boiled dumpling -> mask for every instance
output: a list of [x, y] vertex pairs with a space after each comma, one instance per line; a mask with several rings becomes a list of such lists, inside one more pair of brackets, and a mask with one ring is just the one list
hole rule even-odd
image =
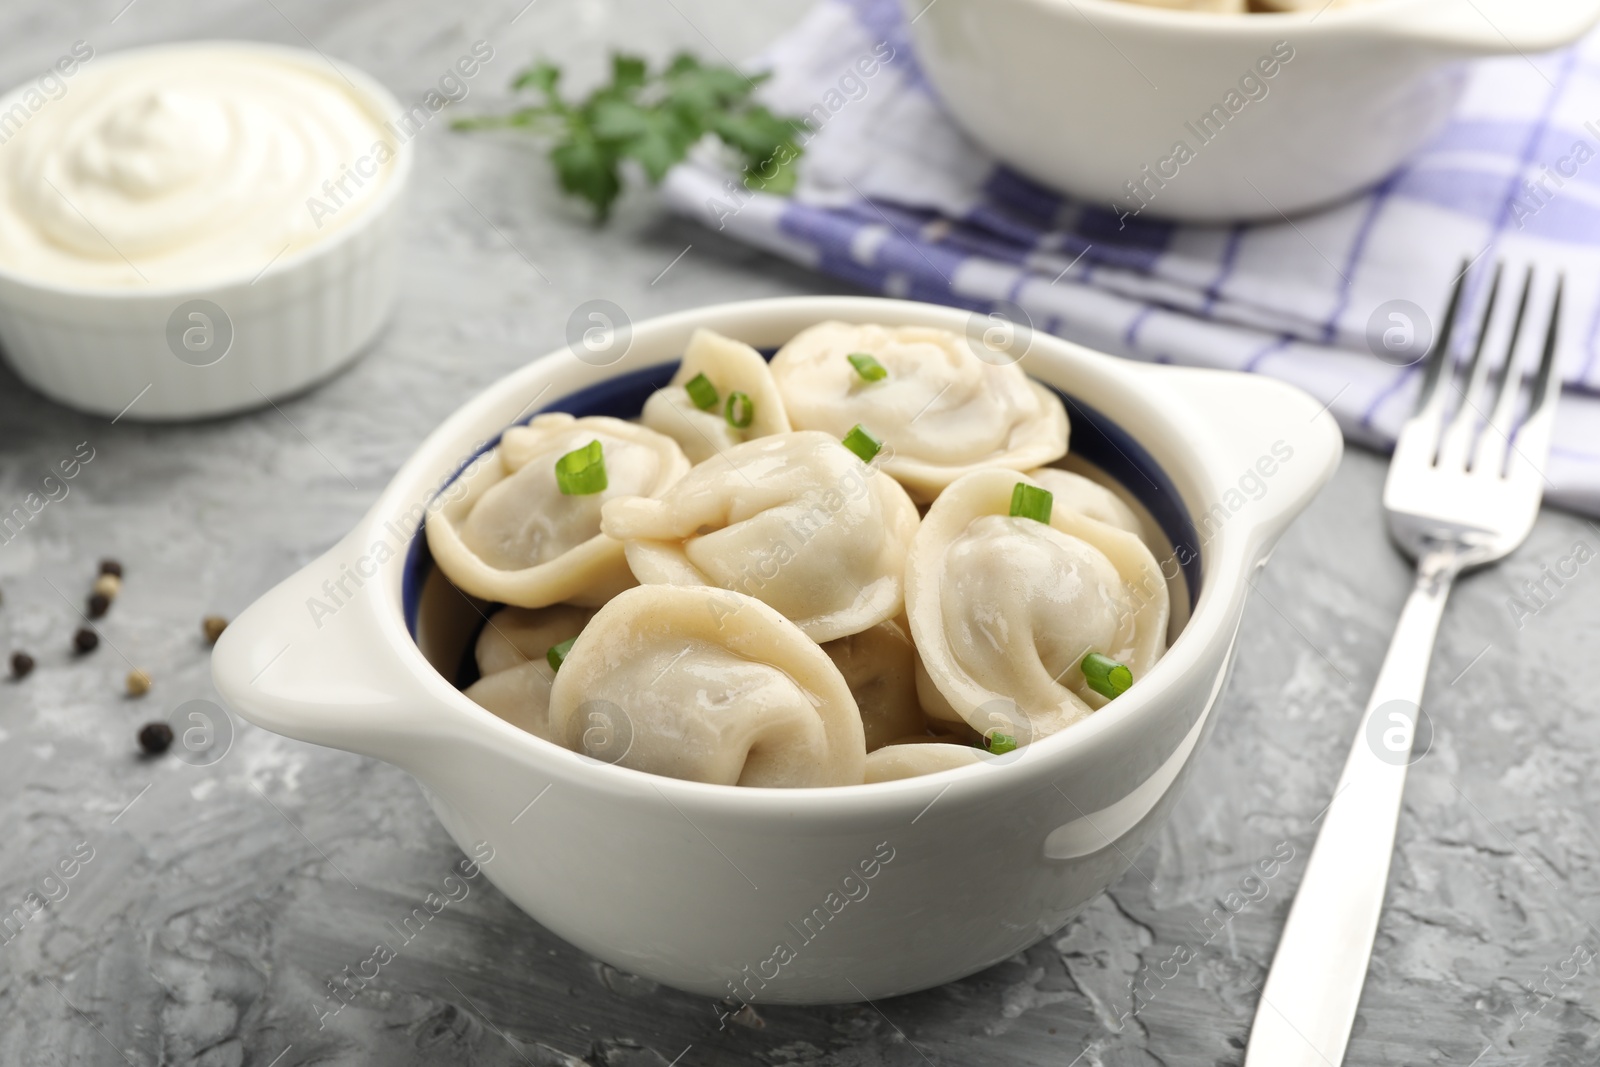
[[1108, 702], [1085, 679], [1081, 663], [1091, 651], [1126, 666], [1137, 683], [1164, 651], [1169, 611], [1168, 590], [1154, 556], [1137, 536], [1063, 508], [1052, 508], [1049, 524], [1010, 514], [1014, 489], [1032, 480], [1007, 470], [986, 470], [967, 475], [949, 487], [925, 516], [907, 562], [908, 620], [928, 678], [943, 702], [924, 701], [930, 714], [954, 714], [985, 735], [1009, 729], [1018, 745], [1054, 733]]
[[736, 445], [715, 461], [699, 465], [658, 499], [638, 498], [612, 500], [603, 509], [602, 530], [626, 545], [627, 562], [644, 584], [709, 585], [746, 593], [775, 608], [819, 644], [859, 632], [902, 613], [904, 560], [918, 523], [917, 509], [898, 483], [862, 461], [838, 440], [815, 431], [781, 434]]
[[[620, 544], [600, 533], [601, 505], [615, 497], [657, 496], [688, 472], [688, 461], [674, 440], [641, 426], [601, 415], [579, 419], [555, 412], [535, 417], [527, 426], [508, 428], [497, 447], [484, 455], [459, 479], [460, 495], [429, 514], [426, 525], [429, 548], [442, 571], [461, 590], [483, 599], [532, 608], [568, 601], [596, 607], [634, 582]], [[564, 495], [557, 481], [556, 464], [564, 455], [597, 441], [602, 445], [607, 488], [584, 495]]]
[[[1068, 423], [1062, 401], [1046, 388], [1029, 380], [1017, 364], [993, 365], [980, 359], [964, 337], [945, 330], [826, 322], [802, 331], [779, 350], [770, 367], [795, 428], [824, 431], [840, 439], [858, 424], [884, 442], [881, 467], [902, 483], [917, 502], [930, 501], [958, 477], [980, 467], [1004, 467], [1024, 471], [1048, 464], [1067, 453]], [[868, 380], [848, 357], [857, 354], [869, 356], [887, 373], [875, 381]]]
[[863, 780], [865, 752], [861, 719], [846, 683], [827, 655], [792, 623], [756, 599], [724, 590], [662, 585], [628, 589], [602, 608], [579, 636], [557, 673], [550, 697], [550, 729], [559, 743], [596, 759], [655, 774], [715, 784], [789, 787], [855, 784]]
[[531, 661], [481, 678], [464, 691], [466, 696], [498, 717], [526, 732], [550, 741], [557, 740], [550, 732], [548, 715], [550, 694], [554, 673], [546, 662]]
[[1053, 494], [1055, 507], [1067, 509], [1142, 537], [1143, 525], [1134, 511], [1110, 489], [1080, 474], [1052, 467], [1045, 467], [1028, 472], [1028, 477]]
[[[641, 418], [644, 425], [676, 440], [692, 463], [699, 463], [746, 440], [790, 431], [791, 427], [782, 400], [765, 359], [751, 346], [702, 328], [692, 334], [681, 363], [668, 385], [652, 394], [645, 403]], [[731, 394], [741, 392], [750, 400], [749, 425], [740, 429], [729, 417], [728, 405]], [[696, 403], [684, 386], [703, 374], [713, 389], [701, 398], [711, 401], [706, 408]], [[735, 410], [734, 417], [743, 422], [743, 413]]]
[[594, 614], [593, 610], [567, 605], [555, 605], [540, 609], [504, 608], [490, 617], [477, 642], [475, 654], [481, 678], [464, 691], [468, 697], [507, 722], [546, 740], [552, 740], [548, 717], [549, 696], [555, 673], [546, 658], [551, 647], [576, 637]]
[[506, 607], [490, 616], [475, 645], [475, 659], [481, 675], [486, 676], [519, 666], [530, 661], [544, 662], [551, 647], [577, 636], [594, 614], [594, 609], [563, 604], [536, 609]]
[[907, 628], [898, 620], [887, 620], [861, 632], [828, 642], [822, 646], [846, 681], [860, 710], [868, 753], [902, 738], [924, 732], [928, 724], [918, 700], [916, 681], [916, 653]]
[[869, 784], [915, 777], [983, 762], [995, 758], [988, 753], [973, 746], [912, 738], [896, 742], [867, 754], [864, 781]]

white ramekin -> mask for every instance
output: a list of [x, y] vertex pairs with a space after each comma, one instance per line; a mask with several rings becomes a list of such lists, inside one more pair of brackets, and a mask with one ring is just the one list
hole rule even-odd
[[[213, 652], [214, 680], [231, 707], [254, 723], [285, 735], [385, 759], [415, 775], [454, 840], [476, 855], [485, 841], [495, 857], [483, 869], [505, 894], [553, 932], [618, 968], [691, 991], [761, 1003], [843, 1002], [899, 994], [953, 980], [1004, 959], [1060, 927], [1116, 878], [1165, 821], [1199, 742], [1209, 733], [1253, 571], [1337, 465], [1342, 443], [1332, 416], [1295, 388], [1257, 376], [1127, 363], [1045, 335], [1034, 335], [1022, 367], [1067, 394], [1076, 439], [1087, 439], [1093, 419], [1119, 429], [1103, 436], [1119, 453], [1149, 456], [1135, 493], [1171, 503], [1169, 514], [1199, 524], [1198, 596], [1187, 624], [1162, 660], [1130, 692], [1084, 721], [995, 762], [879, 785], [787, 790], [715, 786], [648, 775], [581, 756], [522, 732], [473, 703], [429, 662], [424, 646], [449, 670], [480, 619], [477, 606], [439, 580], [417, 582], [427, 552], [418, 525], [424, 506], [509, 424], [573, 396], [669, 375], [694, 328], [705, 326], [767, 350], [825, 319], [968, 329], [969, 315], [947, 307], [869, 298], [809, 297], [752, 301], [680, 313], [636, 325], [625, 355], [602, 367], [588, 350], [560, 350], [504, 378], [457, 411], [422, 444], [356, 528], [328, 553], [265, 595], [230, 625]], [[407, 596], [430, 624], [408, 631]], [[794, 958], [772, 963], [778, 945], [790, 947]]]
[[[87, 412], [145, 420], [172, 420], [215, 416], [259, 406], [327, 378], [353, 359], [375, 336], [392, 310], [398, 283], [398, 220], [414, 154], [411, 143], [396, 145], [385, 186], [359, 217], [320, 240], [265, 266], [258, 277], [224, 277], [204, 286], [80, 287], [36, 279], [0, 267], [0, 345], [8, 362], [25, 382], [52, 399]], [[205, 351], [181, 360], [168, 339], [173, 316], [192, 301], [205, 301], [222, 310], [233, 337], [227, 351], [213, 362]], [[189, 43], [139, 50], [140, 55], [223, 44], [232, 49], [255, 51], [326, 73], [328, 61], [314, 52], [254, 43], [229, 41]], [[341, 61], [339, 66], [380, 122], [402, 113], [399, 101], [375, 80]], [[0, 98], [0, 113], [26, 87]], [[92, 62], [111, 62], [135, 53], [125, 51]]]
[[[1101, 0], [902, 0], [920, 63], [949, 111], [972, 137], [1005, 162], [1041, 183], [1120, 213], [1147, 204], [1141, 216], [1216, 221], [1292, 214], [1345, 197], [1382, 179], [1441, 129], [1455, 105], [1464, 81], [1458, 61], [1473, 56], [1539, 53], [1574, 41], [1600, 18], [1600, 0], [1360, 0], [1341, 7], [1309, 3], [1301, 12], [1223, 15]], [[1204, 143], [1192, 126], [1232, 90], [1243, 103], [1223, 122], [1215, 119]], [[1293, 58], [1265, 79], [1255, 65], [1277, 46], [1292, 50]], [[1250, 94], [1266, 93], [1252, 102], [1240, 88], [1241, 78], [1254, 74]], [[1181, 139], [1194, 153], [1185, 163], [1173, 149]], [[1143, 184], [1148, 196], [1131, 198], [1129, 183]]]

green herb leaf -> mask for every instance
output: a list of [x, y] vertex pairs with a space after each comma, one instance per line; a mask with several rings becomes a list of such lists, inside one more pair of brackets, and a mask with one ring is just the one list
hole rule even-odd
[[559, 671], [566, 657], [570, 652], [577, 638], [574, 637], [553, 646], [548, 649], [546, 658], [553, 671]]
[[703, 65], [698, 58], [688, 54], [680, 54], [669, 65], [662, 79], [666, 102], [670, 105], [695, 113], [704, 115], [728, 109], [745, 101], [764, 77], [748, 77], [732, 67], [712, 67]]
[[862, 379], [869, 382], [875, 382], [885, 379], [889, 374], [877, 359], [868, 353], [850, 353], [847, 358]]
[[701, 410], [709, 410], [716, 406], [719, 399], [719, 395], [714, 385], [702, 372], [686, 382], [684, 387], [692, 403]]
[[750, 426], [753, 420], [754, 408], [752, 399], [745, 392], [736, 391], [729, 393], [725, 407], [725, 420], [733, 427], [742, 429]]
[[608, 481], [601, 442], [597, 439], [562, 456], [556, 461], [555, 470], [559, 491], [565, 495], [591, 495], [607, 489]]
[[618, 155], [638, 161], [652, 182], [659, 182], [670, 168], [684, 157], [688, 148], [700, 133], [672, 112], [646, 107], [623, 99], [607, 99], [596, 102], [591, 111], [591, 131], [597, 139], [614, 144]]
[[856, 455], [864, 463], [870, 463], [882, 448], [882, 442], [858, 423], [842, 440], [842, 444]]
[[617, 53], [612, 56], [613, 90], [624, 92], [642, 88], [648, 81], [648, 66], [644, 59]]
[[612, 56], [611, 79], [579, 103], [569, 103], [560, 96], [561, 69], [543, 60], [518, 73], [512, 87], [542, 93], [544, 105], [520, 108], [505, 115], [469, 117], [452, 123], [459, 130], [518, 126], [553, 138], [549, 156], [562, 189], [593, 204], [597, 221], [604, 222], [624, 187], [620, 164], [626, 159], [637, 163], [651, 183], [658, 183], [708, 133], [712, 133], [740, 159], [747, 188], [785, 196], [795, 185], [800, 148], [795, 138], [806, 125], [795, 119], [777, 116], [751, 99], [765, 75], [748, 76], [731, 67], [707, 66], [691, 55], [680, 55], [655, 74], [644, 59], [619, 53]]
[[1086, 681], [1090, 688], [1101, 695], [1110, 698], [1114, 698], [1127, 691], [1133, 681], [1131, 670], [1126, 666], [1098, 653], [1091, 652], [1084, 657], [1081, 667]]
[[620, 194], [621, 184], [617, 169], [618, 158], [615, 151], [593, 137], [587, 127], [571, 123], [568, 137], [551, 150], [550, 157], [563, 190], [586, 200], [594, 206], [598, 220], [602, 222], [608, 218], [611, 205]]
[[533, 89], [542, 93], [553, 107], [564, 109], [564, 105], [557, 90], [561, 75], [560, 69], [547, 61], [541, 61], [524, 70], [515, 77], [512, 83], [513, 90]]
[[793, 192], [798, 180], [799, 149], [796, 147], [792, 156], [788, 157], [788, 161], [779, 163], [775, 168], [767, 167], [747, 167], [744, 173], [745, 186], [752, 190], [778, 196], [786, 196]]
[[1049, 525], [1053, 508], [1053, 494], [1047, 490], [1019, 481], [1014, 489], [1010, 507], [1010, 516], [1027, 518]]
[[1014, 751], [1019, 747], [1014, 736], [996, 730], [992, 730], [984, 735], [983, 739], [984, 745], [992, 754], [1000, 755]]

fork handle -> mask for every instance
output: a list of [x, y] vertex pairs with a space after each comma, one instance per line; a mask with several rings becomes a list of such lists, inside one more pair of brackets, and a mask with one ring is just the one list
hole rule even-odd
[[1429, 662], [1442, 612], [1459, 565], [1454, 548], [1435, 548], [1418, 560], [1416, 581], [1403, 610], [1332, 801], [1322, 814], [1322, 825], [1292, 907], [1257, 1009], [1244, 1067], [1328, 1067], [1342, 1062], [1361, 994], [1383, 902], [1405, 782]]

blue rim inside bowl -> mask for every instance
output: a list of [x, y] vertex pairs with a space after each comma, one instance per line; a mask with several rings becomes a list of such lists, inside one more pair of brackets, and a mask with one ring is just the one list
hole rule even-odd
[[[1071, 431], [1070, 452], [1092, 463], [1134, 496], [1150, 513], [1172, 545], [1186, 582], [1191, 613], [1200, 595], [1202, 567], [1199, 538], [1178, 489], [1158, 463], [1134, 437], [1098, 410], [1048, 383], [1041, 383], [1062, 399], [1068, 409]], [[522, 426], [541, 413], [564, 412], [578, 417], [602, 415], [628, 419], [637, 418], [650, 394], [668, 383], [679, 365], [674, 361], [620, 374], [556, 400], [514, 423]], [[404, 620], [412, 639], [417, 641], [423, 588], [435, 567], [420, 521], [407, 550], [401, 591]], [[476, 680], [477, 670], [473, 655], [475, 636], [466, 643], [466, 654], [453, 684], [461, 688]], [[463, 462], [439, 490], [446, 489], [481, 455], [499, 445], [499, 434]], [[770, 360], [774, 349], [762, 352]]]

